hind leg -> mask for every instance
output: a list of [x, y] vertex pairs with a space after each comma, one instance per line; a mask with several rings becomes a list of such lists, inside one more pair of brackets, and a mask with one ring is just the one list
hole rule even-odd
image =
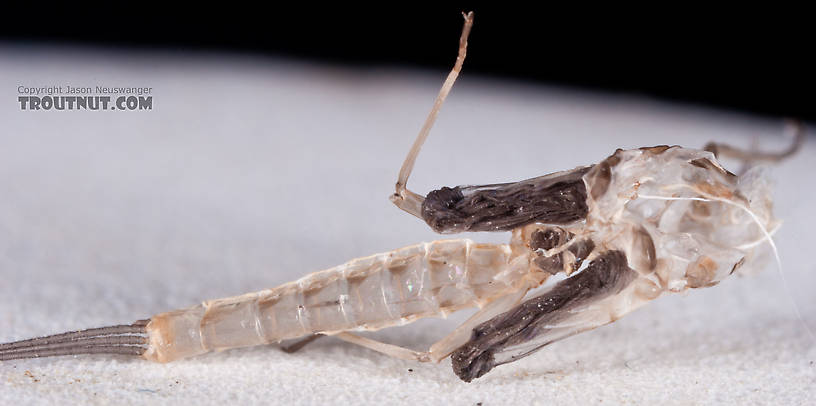
[[471, 337], [473, 328], [485, 321], [490, 319], [516, 306], [526, 294], [527, 290], [523, 289], [495, 300], [477, 312], [450, 334], [431, 346], [428, 351], [421, 352], [372, 339], [348, 332], [343, 332], [332, 335], [342, 340], [354, 344], [400, 359], [423, 362], [438, 362], [450, 355], [454, 350], [468, 341]]
[[759, 151], [754, 149], [746, 150], [725, 144], [710, 142], [704, 147], [704, 150], [711, 152], [719, 159], [721, 156], [742, 161], [745, 166], [743, 172], [755, 162], [760, 161], [777, 162], [793, 155], [799, 150], [804, 140], [805, 130], [804, 126], [799, 122], [791, 119], [788, 123], [788, 127], [792, 129], [794, 141], [786, 150], [779, 152], [769, 152]]

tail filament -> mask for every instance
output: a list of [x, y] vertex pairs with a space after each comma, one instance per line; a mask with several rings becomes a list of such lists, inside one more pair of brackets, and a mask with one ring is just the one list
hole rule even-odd
[[140, 320], [128, 325], [121, 325], [83, 330], [18, 341], [10, 343], [0, 344], [0, 361], [20, 359], [86, 354], [115, 354], [139, 356], [143, 354], [147, 348], [147, 341], [146, 326], [149, 320]]

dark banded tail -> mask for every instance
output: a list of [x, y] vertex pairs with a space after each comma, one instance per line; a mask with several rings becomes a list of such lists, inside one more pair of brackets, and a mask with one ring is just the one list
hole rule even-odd
[[10, 360], [84, 354], [112, 354], [140, 356], [147, 350], [147, 339], [146, 326], [150, 320], [140, 320], [129, 325], [120, 325], [69, 332], [8, 343], [0, 344], [0, 361], [6, 361]]

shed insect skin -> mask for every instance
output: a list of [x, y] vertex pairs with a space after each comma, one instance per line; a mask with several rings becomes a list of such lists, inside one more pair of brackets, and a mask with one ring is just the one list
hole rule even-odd
[[[459, 55], [401, 169], [391, 201], [401, 209], [425, 221], [435, 232], [511, 231], [509, 244], [481, 244], [465, 239], [433, 241], [357, 259], [280, 286], [235, 297], [206, 301], [194, 307], [163, 313], [132, 324], [78, 331], [0, 345], [0, 361], [51, 356], [104, 353], [140, 356], [151, 361], [167, 362], [217, 350], [273, 343], [295, 338], [329, 335], [402, 359], [439, 362], [451, 355], [454, 373], [467, 383], [497, 366], [522, 358], [555, 341], [612, 322], [665, 293], [715, 285], [736, 271], [762, 265], [761, 247], [776, 226], [769, 191], [759, 172], [751, 169], [737, 176], [724, 169], [717, 161], [716, 153], [752, 160], [778, 160], [796, 152], [805, 135], [799, 126], [793, 146], [783, 153], [752, 154], [727, 146], [711, 144], [708, 151], [663, 146], [617, 151], [600, 163], [512, 183], [475, 186], [443, 187], [422, 196], [406, 188], [414, 162], [464, 62], [473, 13], [467, 13], [460, 41]], [[358, 336], [352, 331], [373, 330], [409, 323], [424, 317], [440, 317], [472, 306], [481, 310], [426, 351], [416, 351]], [[524, 300], [527, 293], [563, 271], [568, 277], [537, 296]]]

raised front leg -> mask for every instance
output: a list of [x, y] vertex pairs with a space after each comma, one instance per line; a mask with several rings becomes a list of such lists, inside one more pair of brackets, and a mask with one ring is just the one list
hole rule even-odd
[[483, 375], [496, 366], [523, 358], [544, 346], [558, 340], [612, 322], [649, 300], [639, 297], [636, 291], [638, 274], [628, 267], [625, 254], [620, 251], [608, 251], [599, 256], [583, 271], [558, 283], [546, 293], [526, 301], [513, 309], [479, 325], [474, 329], [470, 340], [451, 354], [453, 370], [463, 380], [468, 382]]
[[400, 170], [395, 187], [395, 192], [389, 199], [401, 209], [421, 219], [421, 213], [422, 209], [423, 197], [407, 189], [407, 183], [418, 155], [433, 126], [440, 109], [458, 76], [466, 56], [467, 40], [473, 24], [473, 12], [463, 14], [465, 21], [459, 43], [458, 55], [454, 66], [442, 86], [428, 116], [404, 161]]

